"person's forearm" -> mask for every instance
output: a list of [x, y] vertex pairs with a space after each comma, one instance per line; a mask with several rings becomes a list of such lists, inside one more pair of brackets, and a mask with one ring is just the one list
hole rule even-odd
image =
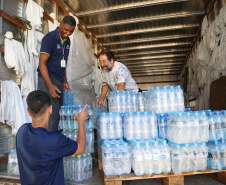
[[103, 85], [102, 88], [100, 100], [104, 101], [105, 98], [108, 91], [108, 85]]
[[40, 64], [39, 66], [41, 74], [42, 74], [42, 76], [47, 84], [48, 88], [51, 84], [52, 86], [52, 81], [51, 81], [47, 67], [45, 64]]
[[79, 123], [78, 133], [77, 138], [76, 142], [77, 140], [77, 142], [85, 152], [86, 146], [86, 138], [85, 127], [85, 123]]
[[67, 83], [66, 73], [65, 71], [64, 79], [64, 83]]

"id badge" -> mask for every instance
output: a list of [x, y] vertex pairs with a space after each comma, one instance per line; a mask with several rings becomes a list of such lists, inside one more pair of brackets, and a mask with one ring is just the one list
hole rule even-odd
[[61, 67], [64, 68], [66, 67], [66, 62], [63, 58], [61, 61]]

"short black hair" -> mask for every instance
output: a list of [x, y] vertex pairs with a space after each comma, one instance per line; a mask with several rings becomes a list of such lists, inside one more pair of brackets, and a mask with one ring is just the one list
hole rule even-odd
[[69, 25], [71, 27], [75, 27], [76, 26], [76, 22], [74, 18], [75, 17], [69, 16], [71, 15], [67, 15], [63, 18], [62, 22]]
[[111, 61], [112, 58], [115, 62], [116, 60], [116, 59], [112, 51], [108, 50], [103, 50], [99, 53], [98, 57], [99, 59], [100, 55], [106, 55], [109, 61]]
[[39, 116], [43, 114], [51, 104], [51, 102], [50, 98], [48, 94], [40, 90], [36, 90], [29, 93], [27, 99], [26, 98], [28, 109], [29, 111], [32, 116]]

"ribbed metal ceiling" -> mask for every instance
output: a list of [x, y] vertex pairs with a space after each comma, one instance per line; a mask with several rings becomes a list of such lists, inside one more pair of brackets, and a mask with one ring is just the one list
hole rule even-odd
[[94, 35], [101, 44], [107, 49], [112, 50], [115, 55], [117, 60], [127, 65], [133, 76], [158, 74], [177, 74], [182, 67], [200, 26], [203, 18], [205, 15], [206, 7], [209, 0], [94, 0], [66, 0], [67, 5]]

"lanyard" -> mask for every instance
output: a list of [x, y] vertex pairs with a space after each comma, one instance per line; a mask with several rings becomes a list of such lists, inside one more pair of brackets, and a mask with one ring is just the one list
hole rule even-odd
[[64, 60], [64, 54], [65, 44], [64, 43], [66, 40], [62, 43], [62, 39], [60, 35], [60, 32], [59, 35], [61, 40], [62, 48], [63, 55], [62, 60]]

